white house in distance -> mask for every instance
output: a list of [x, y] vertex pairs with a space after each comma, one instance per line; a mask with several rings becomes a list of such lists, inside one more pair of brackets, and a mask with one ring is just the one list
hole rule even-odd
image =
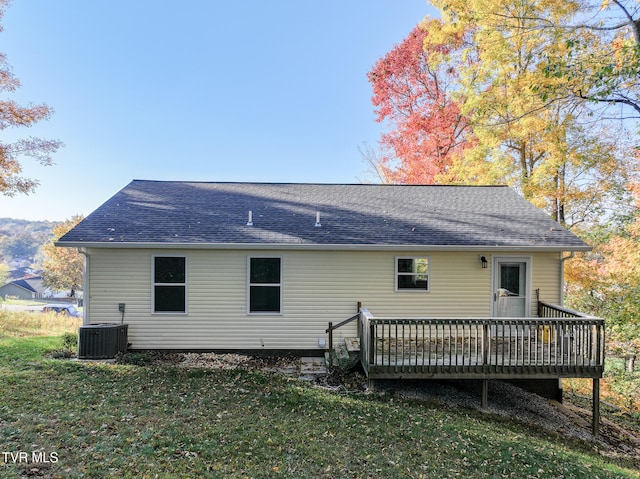
[[[128, 339], [132, 349], [290, 352], [320, 355], [327, 346], [327, 322], [337, 323], [353, 315], [359, 302], [375, 316], [412, 317], [535, 317], [538, 313], [537, 293], [542, 301], [562, 305], [563, 264], [571, 252], [589, 250], [589, 246], [509, 188], [498, 186], [451, 186], [224, 183], [134, 180], [58, 241], [56, 246], [77, 247], [86, 256], [84, 324], [125, 321], [129, 326]], [[355, 336], [355, 323], [340, 330], [339, 336]]]

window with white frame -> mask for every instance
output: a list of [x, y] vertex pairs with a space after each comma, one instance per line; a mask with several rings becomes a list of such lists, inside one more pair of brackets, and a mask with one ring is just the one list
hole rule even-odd
[[282, 309], [281, 302], [281, 293], [282, 289], [281, 278], [281, 258], [277, 257], [249, 257], [249, 313], [267, 313], [276, 314], [281, 313]]
[[429, 291], [429, 257], [396, 257], [396, 269], [395, 273], [396, 279], [396, 291], [410, 290], [417, 291]]
[[186, 257], [182, 256], [153, 256], [153, 313], [186, 313], [186, 296], [187, 284]]

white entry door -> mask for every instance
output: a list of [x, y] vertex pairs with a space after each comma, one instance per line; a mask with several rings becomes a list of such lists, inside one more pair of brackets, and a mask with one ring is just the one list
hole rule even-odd
[[530, 267], [531, 262], [530, 258], [524, 257], [495, 257], [493, 267], [493, 293], [494, 297], [493, 308], [493, 315], [497, 317], [529, 317], [530, 293]]

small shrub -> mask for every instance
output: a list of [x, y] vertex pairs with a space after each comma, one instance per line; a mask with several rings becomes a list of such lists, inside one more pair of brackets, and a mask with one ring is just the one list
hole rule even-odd
[[347, 356], [347, 357], [336, 355], [335, 353], [331, 353], [330, 364], [330, 368], [334, 371], [349, 372], [355, 370], [360, 364], [360, 358], [356, 356]]
[[71, 351], [76, 351], [78, 344], [78, 338], [77, 334], [66, 332], [61, 336], [62, 340], [62, 348]]
[[44, 354], [45, 357], [55, 359], [68, 359], [72, 358], [76, 356], [78, 342], [78, 338], [76, 334], [68, 332], [64, 332], [60, 337], [61, 346], [62, 347], [46, 351]]

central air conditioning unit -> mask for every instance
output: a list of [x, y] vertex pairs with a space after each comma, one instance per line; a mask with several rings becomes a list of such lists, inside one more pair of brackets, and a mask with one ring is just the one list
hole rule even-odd
[[92, 324], [81, 326], [79, 329], [78, 359], [113, 359], [119, 353], [126, 353], [128, 345], [128, 325], [115, 323], [103, 323], [99, 324]]

